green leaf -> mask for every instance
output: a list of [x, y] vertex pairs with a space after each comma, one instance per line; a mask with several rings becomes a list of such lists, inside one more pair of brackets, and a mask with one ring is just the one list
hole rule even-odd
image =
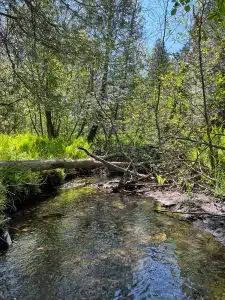
[[177, 11], [176, 7], [175, 9], [174, 7], [171, 11], [171, 15], [173, 16], [176, 15]]
[[189, 12], [190, 10], [190, 5], [186, 5], [184, 8], [186, 12]]

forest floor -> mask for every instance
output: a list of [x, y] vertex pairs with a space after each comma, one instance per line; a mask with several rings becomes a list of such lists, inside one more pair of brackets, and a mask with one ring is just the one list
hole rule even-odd
[[[224, 200], [215, 197], [201, 192], [186, 193], [180, 189], [167, 186], [163, 186], [150, 182], [146, 182], [136, 185], [134, 189], [124, 190], [118, 191], [127, 196], [131, 195], [135, 197], [135, 195], [149, 198], [155, 202], [155, 212], [166, 214], [170, 217], [179, 219], [181, 221], [193, 222], [197, 226], [204, 230], [209, 232], [219, 241], [225, 246], [225, 204]], [[106, 179], [93, 179], [91, 176], [90, 179], [85, 178], [80, 180], [76, 179], [67, 183], [63, 188], [90, 185], [92, 185], [99, 189], [103, 189], [107, 192], [111, 193], [114, 192], [119, 192], [114, 188], [118, 186], [119, 178], [114, 178], [110, 180]]]

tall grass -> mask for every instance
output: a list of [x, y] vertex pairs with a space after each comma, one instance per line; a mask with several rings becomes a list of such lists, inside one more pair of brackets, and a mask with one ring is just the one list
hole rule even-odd
[[[84, 152], [77, 149], [78, 145], [88, 149], [89, 145], [85, 139], [81, 137], [70, 143], [60, 138], [54, 139], [49, 139], [45, 136], [36, 136], [29, 133], [24, 134], [11, 135], [0, 134], [0, 160], [27, 160], [40, 159], [63, 158], [77, 159], [87, 157]], [[21, 202], [30, 197], [39, 193], [40, 193], [43, 182], [43, 177], [41, 173], [22, 169], [8, 168], [2, 168], [0, 171], [0, 214], [7, 207], [12, 207], [15, 201], [19, 201]], [[58, 172], [61, 177], [62, 172]]]
[[45, 136], [36, 136], [29, 133], [25, 134], [21, 134], [15, 135], [10, 136], [5, 134], [0, 134], [0, 160], [9, 160], [32, 159], [37, 159], [60, 158], [73, 158], [73, 159], [86, 157], [86, 154], [84, 152], [77, 149], [78, 146], [81, 146], [85, 148], [89, 148], [87, 141], [81, 137], [75, 140], [71, 143], [69, 143], [60, 138], [53, 139], [49, 139]]

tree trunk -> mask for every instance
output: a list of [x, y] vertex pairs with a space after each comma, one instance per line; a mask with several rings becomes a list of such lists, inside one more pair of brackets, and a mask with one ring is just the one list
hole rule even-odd
[[205, 77], [203, 65], [202, 46], [202, 30], [203, 20], [205, 5], [203, 5], [201, 13], [197, 16], [196, 17], [196, 22], [198, 25], [198, 48], [199, 68], [201, 80], [202, 94], [203, 99], [204, 115], [206, 127], [206, 131], [209, 145], [209, 155], [211, 168], [213, 171], [215, 167], [214, 156], [214, 150], [212, 145], [211, 132], [211, 125], [209, 115], [209, 110], [206, 95]]
[[52, 116], [51, 111], [47, 110], [45, 110], [46, 122], [47, 131], [48, 135], [49, 138], [53, 138], [57, 137], [57, 133], [55, 131], [54, 126], [52, 120]]

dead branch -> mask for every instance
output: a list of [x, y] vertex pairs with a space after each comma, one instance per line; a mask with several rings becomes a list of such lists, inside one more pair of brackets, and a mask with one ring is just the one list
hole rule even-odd
[[[145, 176], [147, 175], [142, 174], [132, 171], [128, 170], [128, 168], [125, 169], [124, 167], [120, 166], [117, 164], [110, 162], [107, 161], [102, 158], [99, 157], [91, 153], [86, 149], [82, 147], [78, 147], [78, 149], [83, 151], [89, 156], [105, 165], [107, 167], [123, 173], [127, 173], [131, 175], [135, 178], [139, 178], [142, 179], [150, 177], [148, 176], [150, 175]], [[129, 166], [129, 163], [128, 164]]]
[[199, 215], [197, 216], [205, 215], [211, 217], [225, 217], [225, 215], [223, 214], [213, 214], [205, 212], [185, 212], [175, 211], [165, 210], [161, 210], [156, 212], [163, 213], [170, 213], [174, 214], [187, 215]]

